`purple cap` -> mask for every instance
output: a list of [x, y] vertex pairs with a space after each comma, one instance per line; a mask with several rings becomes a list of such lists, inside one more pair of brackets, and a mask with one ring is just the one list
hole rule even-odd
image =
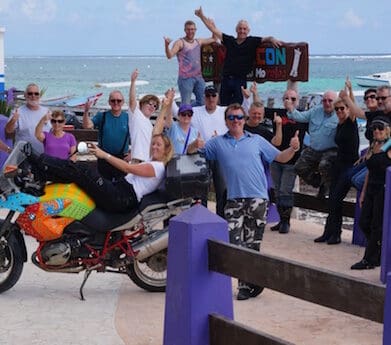
[[192, 106], [188, 104], [183, 104], [179, 107], [178, 112], [178, 114], [188, 111], [194, 112], [193, 111]]

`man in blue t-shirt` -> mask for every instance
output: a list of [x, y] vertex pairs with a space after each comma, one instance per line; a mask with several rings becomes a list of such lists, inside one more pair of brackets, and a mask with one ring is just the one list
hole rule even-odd
[[[262, 161], [270, 163], [274, 160], [283, 163], [289, 161], [300, 148], [298, 133], [291, 139], [290, 147], [281, 152], [261, 136], [244, 131], [245, 117], [245, 112], [240, 104], [235, 103], [228, 106], [225, 112], [225, 119], [228, 130], [224, 135], [217, 136], [208, 140], [201, 150], [208, 160], [216, 160], [221, 168], [227, 187], [227, 203], [225, 207], [225, 217], [228, 222], [231, 243], [259, 251], [261, 239], [262, 240], [266, 217], [268, 193], [267, 179]], [[237, 300], [243, 300], [257, 296], [264, 288], [239, 280], [239, 290]]]
[[[108, 102], [111, 109], [103, 112], [98, 112], [91, 120], [88, 114], [91, 104], [87, 102], [83, 116], [83, 128], [94, 128], [98, 129], [98, 141], [99, 147], [108, 153], [117, 157], [126, 159], [129, 151], [129, 141], [128, 116], [127, 112], [122, 110], [122, 107], [124, 103], [124, 98], [122, 94], [119, 90], [115, 90], [110, 93]], [[109, 179], [114, 179], [125, 175], [123, 172], [106, 163], [104, 160], [98, 160], [98, 169], [102, 176]]]

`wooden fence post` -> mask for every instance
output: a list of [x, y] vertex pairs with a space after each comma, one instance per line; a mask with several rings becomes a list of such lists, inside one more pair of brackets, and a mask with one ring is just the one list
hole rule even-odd
[[164, 329], [164, 345], [209, 345], [209, 333], [208, 316], [212, 313], [217, 313], [233, 320], [233, 303], [231, 278], [215, 272], [209, 271], [208, 264], [208, 238], [229, 242], [227, 222], [201, 205], [197, 205], [171, 219], [169, 227], [168, 264]]
[[391, 168], [388, 168], [386, 172], [386, 183], [385, 190], [384, 207], [383, 226], [382, 243], [381, 266], [381, 281], [385, 284], [387, 279], [387, 275], [391, 270], [391, 229], [391, 216], [390, 212], [391, 208]]

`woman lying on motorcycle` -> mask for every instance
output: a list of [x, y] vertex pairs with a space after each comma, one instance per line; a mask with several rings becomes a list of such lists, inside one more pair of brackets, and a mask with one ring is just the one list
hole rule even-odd
[[[104, 159], [116, 168], [128, 174], [115, 181], [108, 180], [102, 177], [98, 171], [84, 162], [73, 162], [69, 160], [63, 160], [43, 154], [38, 156], [32, 152], [31, 145], [26, 143], [24, 151], [33, 167], [33, 172], [40, 180], [64, 183], [69, 183], [74, 182], [88, 194], [95, 202], [98, 207], [110, 212], [127, 212], [132, 209], [137, 207], [143, 196], [152, 192], [157, 189], [163, 180], [165, 173], [165, 166], [172, 157], [174, 152], [172, 143], [168, 137], [163, 134], [154, 132], [151, 140], [150, 153], [151, 157], [150, 161], [144, 162], [137, 164], [131, 164], [119, 158], [113, 156], [104, 151], [94, 144], [89, 144], [89, 152], [95, 155], [97, 158]], [[171, 103], [174, 95], [171, 95], [163, 101], [163, 106], [159, 115], [157, 121], [164, 121], [167, 111], [171, 111]]]
[[127, 173], [124, 177], [114, 181], [103, 178], [98, 172], [96, 168], [90, 166], [84, 162], [73, 162], [69, 160], [64, 160], [43, 154], [39, 156], [32, 152], [30, 143], [25, 145], [24, 151], [29, 161], [32, 165], [32, 171], [40, 180], [64, 183], [69, 183], [74, 182], [88, 194], [95, 202], [98, 207], [110, 212], [127, 212], [137, 207], [143, 196], [156, 190], [163, 180], [165, 173], [165, 166], [172, 157], [173, 153], [173, 147], [169, 138], [162, 134], [156, 134], [152, 136], [151, 147], [151, 161], [135, 164], [130, 164], [119, 158], [112, 156], [93, 144], [88, 150], [97, 157], [104, 159], [115, 167]]

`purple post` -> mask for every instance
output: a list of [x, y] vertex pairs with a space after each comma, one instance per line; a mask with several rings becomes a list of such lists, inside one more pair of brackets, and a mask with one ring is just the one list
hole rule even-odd
[[383, 332], [383, 345], [386, 345], [391, 344], [391, 273], [388, 273], [386, 277], [387, 283], [386, 288], [386, 292], [384, 310]]
[[387, 168], [386, 175], [386, 180], [385, 193], [384, 204], [383, 227], [382, 241], [381, 262], [381, 280], [384, 284], [387, 278], [387, 274], [391, 271], [391, 226], [390, 212], [391, 208], [391, 168]]
[[212, 239], [228, 241], [227, 222], [201, 205], [197, 205], [171, 219], [169, 227], [168, 266], [164, 329], [164, 345], [209, 345], [209, 337], [208, 314], [217, 313], [233, 320], [233, 306], [231, 277], [214, 272], [208, 270], [208, 257], [207, 240]]
[[[267, 216], [266, 223], [271, 223], [280, 221], [280, 218], [275, 204], [271, 202], [269, 202]], [[268, 191], [269, 190], [273, 187], [273, 183], [270, 172], [270, 167], [268, 164], [264, 164], [265, 169], [265, 173], [267, 178]]]

